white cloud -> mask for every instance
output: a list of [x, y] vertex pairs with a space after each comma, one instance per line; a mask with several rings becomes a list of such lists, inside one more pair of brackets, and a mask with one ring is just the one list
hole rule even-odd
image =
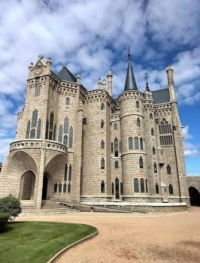
[[190, 157], [190, 156], [194, 156], [199, 155], [198, 145], [193, 144], [187, 141], [189, 140], [193, 138], [193, 137], [189, 132], [189, 126], [185, 126], [182, 130], [182, 135], [184, 140], [183, 144], [184, 142], [184, 155]]

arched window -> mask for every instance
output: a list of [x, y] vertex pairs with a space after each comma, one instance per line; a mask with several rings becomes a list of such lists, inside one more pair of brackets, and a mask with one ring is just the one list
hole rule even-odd
[[119, 168], [119, 162], [117, 161], [115, 161], [114, 166], [115, 168]]
[[105, 193], [105, 184], [103, 180], [101, 183], [101, 193]]
[[50, 129], [53, 129], [54, 119], [54, 114], [55, 113], [51, 112], [50, 117]]
[[114, 123], [114, 130], [118, 130], [118, 124], [116, 123]]
[[38, 111], [35, 109], [32, 114], [32, 123], [31, 127], [36, 127], [37, 125]]
[[34, 95], [35, 97], [40, 95], [40, 89], [39, 78], [35, 80], [35, 94]]
[[135, 149], [139, 149], [139, 142], [138, 137], [135, 137], [134, 140]]
[[50, 134], [48, 134], [49, 128], [49, 121], [47, 119], [46, 124], [46, 126], [45, 139], [48, 139], [48, 135]]
[[66, 183], [64, 183], [63, 188], [63, 192], [66, 193], [67, 189], [66, 190], [67, 186]]
[[134, 191], [135, 193], [139, 193], [139, 185], [138, 180], [136, 177], [134, 180]]
[[139, 108], [139, 101], [136, 101], [136, 108]]
[[111, 144], [111, 153], [113, 153], [113, 147], [114, 149], [113, 145], [113, 141]]
[[170, 183], [169, 185], [169, 194], [172, 195], [173, 195], [173, 187]]
[[142, 168], [143, 168], [143, 159], [140, 155], [139, 162], [139, 167]]
[[64, 133], [68, 133], [69, 125], [69, 120], [67, 116], [64, 120]]
[[102, 103], [101, 106], [101, 110], [104, 110], [104, 103]]
[[137, 118], [137, 126], [140, 127], [140, 120], [141, 119]]
[[71, 184], [69, 182], [68, 187], [68, 193], [72, 192], [71, 191]]
[[65, 100], [65, 105], [70, 105], [70, 98], [68, 96]]
[[105, 169], [105, 161], [103, 157], [101, 160], [101, 169]]
[[57, 191], [57, 183], [55, 183], [54, 186], [54, 193], [58, 192]]
[[154, 146], [152, 149], [152, 154], [155, 155], [156, 155], [156, 151]]
[[167, 167], [167, 174], [171, 174], [171, 168], [168, 164]]
[[30, 119], [27, 123], [26, 134], [26, 139], [29, 139], [30, 129]]
[[101, 123], [101, 128], [105, 127], [104, 126], [104, 120], [102, 118]]
[[65, 168], [64, 177], [64, 181], [67, 181], [67, 176], [68, 166], [69, 165], [65, 164]]
[[148, 193], [148, 180], [146, 178], [146, 193]]
[[30, 135], [30, 137], [31, 139], [35, 139], [35, 129], [32, 129]]
[[66, 134], [64, 137], [63, 144], [65, 144], [67, 147], [68, 141], [68, 136]]
[[112, 183], [112, 195], [114, 195], [114, 183]]
[[104, 149], [105, 148], [105, 144], [103, 140], [101, 142], [101, 149]]
[[74, 128], [70, 127], [69, 132], [69, 146], [67, 147], [72, 148], [73, 146], [73, 129]]
[[154, 163], [154, 173], [157, 173], [157, 165], [158, 164]]
[[51, 130], [49, 133], [49, 140], [52, 140], [53, 138], [53, 132]]
[[140, 148], [142, 151], [144, 147], [143, 146], [143, 138], [140, 138]]
[[142, 179], [144, 178], [140, 179], [140, 183], [141, 193], [144, 193], [145, 192], [144, 179]]
[[41, 131], [41, 118], [39, 118], [37, 128], [37, 139], [40, 139]]
[[115, 157], [118, 157], [118, 140], [116, 137], [114, 140], [114, 153]]
[[156, 184], [155, 186], [156, 194], [159, 194], [159, 187], [157, 183]]
[[121, 195], [123, 195], [123, 183], [121, 181], [120, 185]]
[[68, 181], [71, 181], [72, 173], [72, 165], [70, 163], [69, 170]]
[[56, 140], [56, 123], [54, 126], [53, 139], [54, 140]]
[[62, 191], [62, 184], [60, 182], [59, 187], [59, 193], [63, 192]]
[[155, 129], [151, 128], [151, 135], [154, 136], [154, 130]]
[[63, 132], [63, 128], [62, 125], [60, 125], [59, 130], [58, 138], [58, 142], [62, 143]]
[[154, 114], [150, 113], [149, 118], [152, 119], [153, 119], [153, 115]]
[[129, 149], [132, 150], [133, 148], [133, 138], [131, 137], [129, 137], [128, 140]]

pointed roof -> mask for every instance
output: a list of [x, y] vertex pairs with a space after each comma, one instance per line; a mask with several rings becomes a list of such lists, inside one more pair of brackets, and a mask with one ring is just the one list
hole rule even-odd
[[134, 73], [133, 75], [133, 70], [131, 60], [131, 56], [129, 51], [128, 57], [129, 57], [128, 61], [128, 65], [126, 77], [125, 86], [124, 91], [131, 90], [138, 90], [137, 87], [135, 80]]
[[77, 82], [77, 80], [75, 76], [64, 66], [57, 74], [57, 75], [60, 79], [72, 82]]

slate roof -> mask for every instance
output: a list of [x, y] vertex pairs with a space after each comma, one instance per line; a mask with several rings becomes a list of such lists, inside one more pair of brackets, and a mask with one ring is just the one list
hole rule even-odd
[[167, 87], [166, 89], [156, 90], [157, 91], [152, 91], [152, 93], [154, 104], [158, 104], [163, 103], [170, 102], [170, 95], [169, 90]]
[[127, 71], [125, 85], [124, 91], [131, 90], [137, 90], [137, 86], [135, 80], [134, 73], [133, 75], [133, 70], [131, 62], [130, 57], [129, 58]]
[[72, 82], [77, 82], [77, 80], [75, 76], [64, 66], [57, 74], [57, 75], [60, 79]]

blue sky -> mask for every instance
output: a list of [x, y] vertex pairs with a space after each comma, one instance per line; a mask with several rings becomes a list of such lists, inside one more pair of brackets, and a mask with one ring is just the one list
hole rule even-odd
[[43, 0], [2, 0], [0, 6], [0, 131], [0, 162], [3, 161], [8, 152], [9, 144], [15, 137], [17, 113], [22, 109], [24, 102], [29, 63], [37, 61], [37, 56], [41, 54], [46, 58], [51, 57], [53, 64], [53, 71], [58, 72], [63, 65], [67, 66], [74, 75], [81, 74], [81, 81], [88, 90], [97, 88], [98, 77], [105, 78], [109, 70], [113, 72], [114, 95], [118, 96], [123, 90], [127, 65], [127, 55], [128, 45], [130, 45], [135, 77], [139, 90], [144, 91], [145, 87], [144, 73], [148, 71], [150, 89], [154, 90], [167, 87], [165, 68], [169, 65], [173, 65], [176, 91], [181, 121], [183, 126], [184, 148], [188, 175], [200, 175], [200, 126], [199, 122], [200, 102], [200, 0], [153, 0], [149, 1], [145, 0], [100, 0]]

